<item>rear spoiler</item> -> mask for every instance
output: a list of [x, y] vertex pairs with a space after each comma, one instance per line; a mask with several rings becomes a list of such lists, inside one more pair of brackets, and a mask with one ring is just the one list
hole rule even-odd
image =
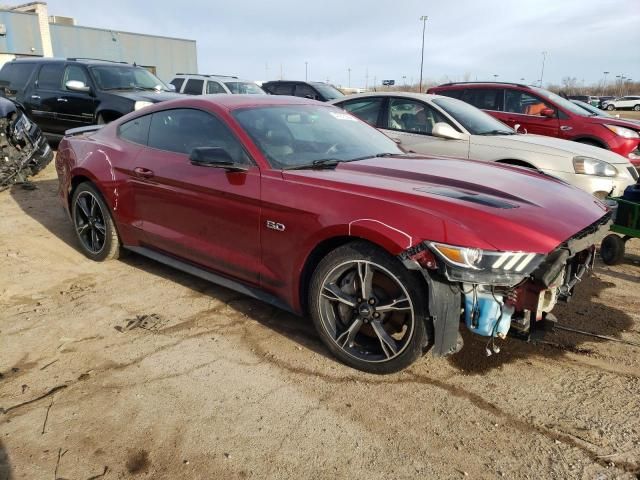
[[65, 131], [65, 137], [72, 136], [80, 135], [82, 134], [94, 132], [99, 130], [105, 125], [92, 125], [90, 126], [81, 127], [70, 129]]

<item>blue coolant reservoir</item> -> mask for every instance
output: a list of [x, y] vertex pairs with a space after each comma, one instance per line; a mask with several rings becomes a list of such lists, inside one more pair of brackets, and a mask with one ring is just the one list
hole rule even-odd
[[477, 334], [485, 336], [496, 336], [504, 338], [509, 330], [511, 321], [511, 317], [514, 311], [512, 306], [501, 304], [503, 300], [501, 295], [494, 295], [491, 293], [477, 292], [475, 296], [475, 303], [473, 291], [465, 294], [465, 322], [469, 330]]

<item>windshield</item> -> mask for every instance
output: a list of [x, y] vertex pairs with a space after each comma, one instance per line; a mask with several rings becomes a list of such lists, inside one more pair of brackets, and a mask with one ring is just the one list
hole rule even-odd
[[344, 96], [344, 94], [332, 86], [328, 84], [322, 83], [312, 83], [313, 87], [321, 93], [327, 100], [331, 100], [339, 98]]
[[91, 67], [91, 71], [100, 89], [105, 90], [160, 90], [169, 91], [169, 88], [159, 79], [146, 69], [138, 67], [111, 65]]
[[472, 135], [515, 134], [514, 130], [483, 111], [465, 102], [456, 99], [443, 97], [443, 98], [434, 98], [433, 103], [441, 108], [465, 128]]
[[596, 107], [593, 106], [587, 103], [577, 100], [573, 100], [572, 102], [585, 110], [594, 116], [612, 117], [612, 116]]
[[241, 82], [238, 81], [234, 82], [225, 82], [225, 84], [233, 94], [265, 94], [267, 93], [257, 85], [253, 83], [249, 82]]
[[579, 106], [568, 100], [552, 92], [536, 87], [531, 87], [536, 93], [545, 98], [553, 102], [564, 109], [581, 116], [589, 116], [591, 115]]
[[272, 167], [283, 169], [310, 166], [315, 162], [329, 161], [342, 162], [389, 154], [403, 154], [395, 142], [372, 127], [335, 107], [308, 105], [289, 105], [285, 106], [261, 107], [240, 109], [233, 112], [234, 116], [269, 161]]

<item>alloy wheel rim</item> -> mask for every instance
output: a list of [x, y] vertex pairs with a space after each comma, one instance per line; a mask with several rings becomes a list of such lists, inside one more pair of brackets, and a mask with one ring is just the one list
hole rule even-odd
[[415, 328], [415, 315], [414, 306], [406, 289], [400, 280], [387, 269], [373, 262], [362, 260], [355, 260], [342, 263], [334, 268], [324, 277], [319, 295], [319, 306], [321, 323], [335, 345], [350, 356], [359, 360], [374, 363], [386, 362], [398, 357], [408, 346]]
[[97, 254], [101, 252], [105, 246], [106, 236], [106, 225], [103, 212], [97, 199], [92, 193], [84, 191], [80, 193], [76, 199], [74, 206], [74, 221], [77, 234], [84, 248], [93, 254]]

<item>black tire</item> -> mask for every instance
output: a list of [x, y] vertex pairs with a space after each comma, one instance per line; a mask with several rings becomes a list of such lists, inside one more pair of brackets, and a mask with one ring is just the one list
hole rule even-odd
[[71, 202], [71, 211], [74, 228], [82, 253], [89, 258], [95, 261], [101, 261], [120, 258], [121, 252], [121, 245], [115, 225], [109, 209], [101, 194], [91, 183], [83, 182], [74, 190]]
[[429, 340], [425, 323], [427, 316], [427, 285], [417, 274], [408, 270], [395, 258], [380, 248], [362, 241], [357, 241], [339, 247], [328, 254], [319, 264], [313, 274], [309, 290], [310, 313], [319, 336], [327, 347], [339, 360], [356, 369], [375, 374], [387, 374], [399, 371], [413, 363], [422, 353]]
[[611, 111], [615, 110], [615, 109], [614, 105], [610, 104], [608, 106], [607, 104], [606, 110]]
[[604, 263], [608, 265], [614, 265], [621, 262], [625, 253], [625, 241], [620, 236], [613, 234], [609, 234], [602, 240], [600, 248], [600, 255]]
[[634, 111], [640, 111], [640, 104], [636, 105], [633, 108]]

